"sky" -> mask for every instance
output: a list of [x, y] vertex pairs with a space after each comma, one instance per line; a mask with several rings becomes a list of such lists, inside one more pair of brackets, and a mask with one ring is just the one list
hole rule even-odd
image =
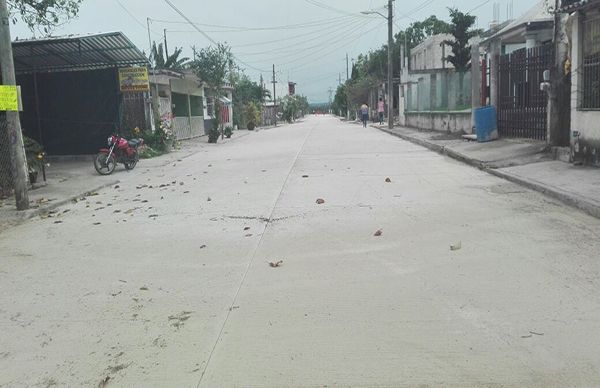
[[[268, 88], [272, 89], [272, 68], [275, 64], [278, 96], [287, 93], [287, 82], [297, 82], [296, 92], [307, 96], [311, 102], [328, 102], [331, 90], [335, 90], [341, 77], [343, 82], [346, 78], [346, 53], [351, 59], [380, 47], [387, 42], [387, 20], [375, 14], [365, 15], [360, 12], [374, 10], [387, 15], [386, 0], [224, 0], [218, 1], [168, 0], [213, 40], [229, 44], [238, 63], [253, 80], [258, 82], [262, 74]], [[53, 36], [115, 31], [122, 31], [142, 50], [149, 52], [147, 21], [150, 17], [150, 39], [162, 42], [165, 28], [170, 52], [175, 47], [183, 47], [185, 56], [191, 56], [193, 46], [199, 48], [211, 45], [210, 40], [185, 21], [165, 0], [84, 0], [78, 17], [55, 29]], [[431, 15], [448, 20], [447, 6], [476, 14], [478, 28], [487, 28], [494, 15], [494, 3], [498, 4], [501, 21], [507, 19], [507, 5], [513, 3], [513, 13], [516, 18], [535, 4], [535, 0], [394, 0], [394, 34], [416, 20], [422, 20]], [[20, 22], [12, 28], [12, 38], [29, 39], [34, 34]]]

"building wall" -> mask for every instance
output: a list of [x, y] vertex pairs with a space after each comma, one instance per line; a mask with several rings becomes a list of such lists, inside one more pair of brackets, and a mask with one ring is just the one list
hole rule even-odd
[[[600, 166], [600, 110], [589, 110], [585, 111], [579, 109], [580, 99], [582, 94], [583, 82], [583, 78], [581, 74], [583, 49], [582, 44], [582, 38], [581, 17], [579, 13], [575, 13], [572, 17], [571, 46], [571, 75], [572, 79], [571, 108], [571, 150], [573, 160], [580, 161], [591, 165]], [[591, 13], [587, 14], [592, 17]]]
[[450, 68], [454, 67], [449, 63], [444, 63], [443, 58], [451, 52], [451, 47], [442, 44], [446, 40], [453, 40], [452, 36], [448, 34], [439, 34], [429, 38], [411, 50], [411, 65], [410, 70], [422, 70], [433, 69]]
[[426, 130], [430, 130], [451, 133], [472, 133], [471, 114], [471, 110], [455, 112], [405, 112], [403, 118], [404, 122], [404, 126]]

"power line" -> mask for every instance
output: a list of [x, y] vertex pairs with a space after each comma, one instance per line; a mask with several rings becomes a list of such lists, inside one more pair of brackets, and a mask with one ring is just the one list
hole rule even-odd
[[[147, 25], [142, 22], [132, 13], [122, 4], [120, 0], [115, 0], [118, 5], [138, 24], [144, 31], [147, 31]], [[155, 31], [151, 30], [150, 30], [153, 34], [157, 35], [161, 35], [161, 34]]]
[[[192, 26], [195, 30], [201, 34], [213, 44], [218, 45], [218, 43], [194, 24], [184, 13], [180, 10], [169, 0], [164, 0], [167, 4]], [[249, 65], [237, 58], [232, 54], [236, 58], [238, 62], [247, 67], [256, 71], [262, 72], [266, 72], [266, 70], [260, 69], [253, 66]]]
[[307, 28], [336, 23], [342, 20], [349, 20], [360, 16], [355, 15], [345, 16], [309, 22], [295, 24], [275, 26], [265, 27], [251, 27], [233, 26], [210, 24], [193, 22], [186, 18], [187, 22], [163, 20], [161, 19], [152, 19], [153, 21], [168, 24], [187, 24], [192, 23], [199, 26], [226, 29], [230, 31], [219, 31], [222, 32], [237, 32], [260, 31], [283, 30]]

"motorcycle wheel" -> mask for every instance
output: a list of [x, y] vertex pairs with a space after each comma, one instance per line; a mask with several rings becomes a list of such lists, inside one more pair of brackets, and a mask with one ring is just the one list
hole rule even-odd
[[113, 173], [116, 167], [117, 163], [113, 155], [109, 159], [106, 153], [100, 153], [95, 156], [94, 161], [94, 166], [97, 172], [102, 175], [109, 175]]
[[123, 164], [127, 170], [133, 170], [137, 164], [139, 160], [139, 157], [137, 153], [136, 153], [133, 159]]

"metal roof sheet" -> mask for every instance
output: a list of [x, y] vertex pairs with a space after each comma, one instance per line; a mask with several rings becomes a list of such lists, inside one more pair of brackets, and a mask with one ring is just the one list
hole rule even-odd
[[77, 71], [140, 65], [144, 65], [148, 63], [146, 56], [121, 32], [111, 32], [99, 34], [48, 38], [16, 41], [12, 44], [16, 73], [72, 71]]

